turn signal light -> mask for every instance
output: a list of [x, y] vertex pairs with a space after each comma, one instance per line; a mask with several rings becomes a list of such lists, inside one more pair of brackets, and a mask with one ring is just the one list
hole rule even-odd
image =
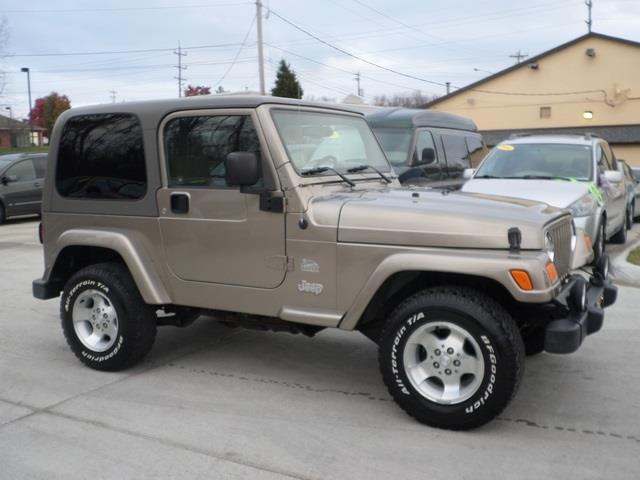
[[527, 271], [523, 270], [511, 270], [511, 275], [514, 280], [519, 287], [523, 290], [533, 290], [533, 284], [529, 275]]
[[592, 240], [591, 239], [589, 235], [585, 234], [584, 237], [585, 246], [587, 250], [588, 251], [592, 250], [593, 246]]
[[552, 262], [548, 262], [545, 268], [548, 277], [551, 283], [552, 284], [556, 282], [558, 278], [558, 275], [557, 270], [554, 263]]

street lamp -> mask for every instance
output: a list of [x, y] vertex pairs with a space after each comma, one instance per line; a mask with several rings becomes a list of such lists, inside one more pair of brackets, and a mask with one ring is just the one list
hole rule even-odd
[[30, 139], [30, 143], [33, 143], [33, 134], [32, 117], [31, 113], [32, 109], [31, 90], [30, 77], [30, 69], [27, 67], [22, 67], [20, 71], [27, 74], [28, 90], [28, 100], [29, 104], [28, 113], [29, 117]]
[[5, 110], [8, 110], [9, 112], [9, 117], [11, 121], [13, 120], [12, 111], [12, 107], [10, 106], [5, 106]]

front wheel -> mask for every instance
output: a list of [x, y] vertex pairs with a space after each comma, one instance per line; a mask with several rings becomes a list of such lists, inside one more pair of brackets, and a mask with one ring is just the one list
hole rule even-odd
[[408, 298], [393, 311], [382, 333], [379, 349], [380, 368], [387, 388], [397, 403], [409, 414], [421, 422], [435, 427], [457, 430], [467, 430], [483, 425], [494, 418], [506, 407], [517, 391], [524, 369], [524, 345], [516, 324], [502, 306], [488, 296], [471, 289], [459, 287], [442, 287], [424, 290]]
[[61, 318], [62, 328], [68, 344], [78, 359], [88, 366], [97, 370], [114, 371], [130, 367], [142, 359], [149, 351], [154, 341], [156, 333], [156, 320], [155, 313], [151, 307], [145, 304], [133, 280], [125, 267], [116, 263], [105, 263], [86, 267], [72, 276], [66, 284], [61, 299]]

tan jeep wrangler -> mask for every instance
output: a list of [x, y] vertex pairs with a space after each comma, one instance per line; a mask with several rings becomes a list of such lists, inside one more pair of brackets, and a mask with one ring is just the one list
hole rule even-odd
[[589, 278], [570, 273], [572, 261], [585, 248], [579, 231], [575, 233], [569, 213], [540, 203], [476, 194], [402, 187], [362, 115], [342, 108], [267, 97], [210, 96], [204, 97], [79, 108], [63, 113], [53, 131], [43, 202], [44, 276], [33, 283], [33, 294], [42, 300], [61, 296], [62, 327], [70, 348], [84, 364], [99, 370], [119, 370], [139, 362], [150, 350], [159, 324], [185, 326], [201, 314], [250, 327], [313, 334], [327, 327], [360, 331], [379, 344], [379, 369], [392, 396], [402, 408], [421, 422], [449, 429], [469, 429], [485, 423], [500, 413], [514, 395], [523, 374], [525, 353], [576, 351], [586, 335], [601, 329], [604, 308], [615, 301], [616, 289], [607, 278], [608, 263], [604, 257]]

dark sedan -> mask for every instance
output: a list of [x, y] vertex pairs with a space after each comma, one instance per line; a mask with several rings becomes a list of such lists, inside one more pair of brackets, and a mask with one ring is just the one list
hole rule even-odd
[[0, 156], [0, 225], [9, 217], [40, 214], [41, 210], [42, 194], [47, 154], [10, 154]]

